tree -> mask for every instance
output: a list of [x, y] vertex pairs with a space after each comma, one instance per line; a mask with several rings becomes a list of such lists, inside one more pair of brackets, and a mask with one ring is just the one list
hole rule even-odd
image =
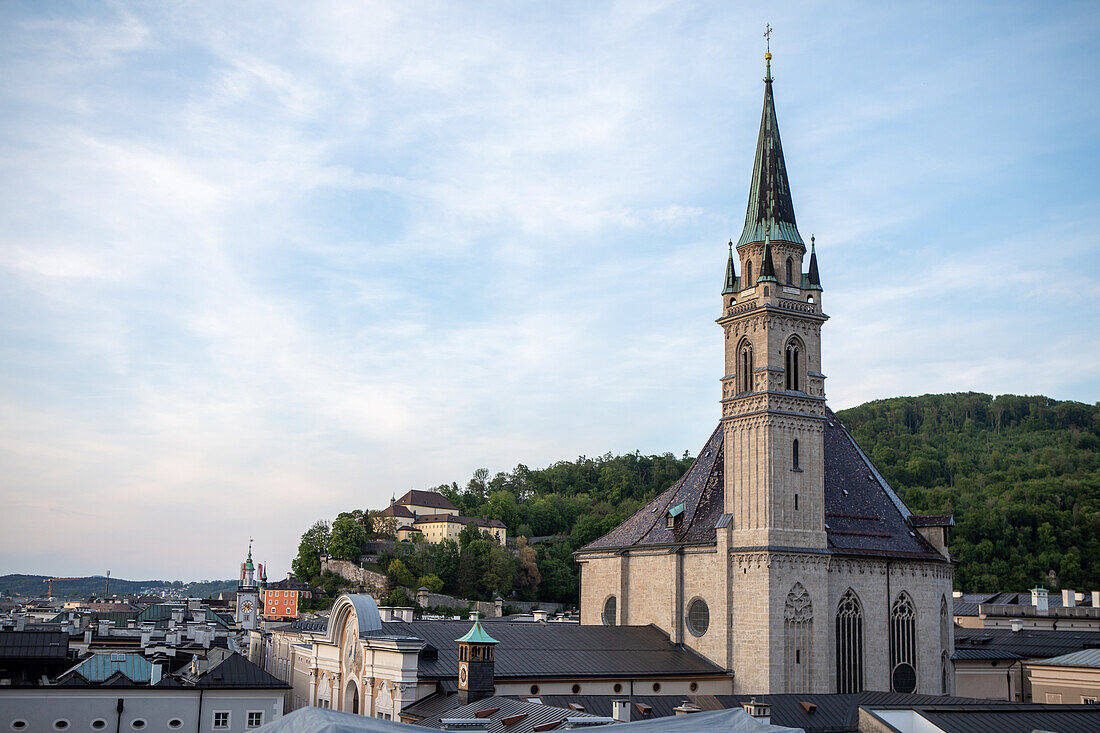
[[397, 586], [411, 587], [415, 582], [415, 578], [401, 559], [395, 559], [389, 565], [387, 569], [387, 577], [391, 587], [399, 587]]
[[430, 574], [421, 576], [418, 581], [419, 587], [424, 587], [433, 593], [440, 593], [444, 587], [444, 582], [440, 577], [434, 574]]
[[334, 522], [332, 526], [329, 544], [329, 554], [336, 558], [354, 561], [358, 561], [362, 553], [363, 546], [367, 538], [366, 530], [350, 513], [341, 513]]
[[537, 562], [537, 554], [533, 548], [529, 546], [526, 537], [520, 536], [516, 540], [517, 550], [517, 566], [514, 580], [514, 584], [521, 596], [528, 600], [537, 600], [538, 587], [541, 581], [541, 576]]
[[328, 521], [318, 520], [301, 537], [297, 556], [292, 562], [292, 571], [296, 577], [307, 582], [313, 582], [321, 575], [320, 556], [328, 551], [331, 530]]

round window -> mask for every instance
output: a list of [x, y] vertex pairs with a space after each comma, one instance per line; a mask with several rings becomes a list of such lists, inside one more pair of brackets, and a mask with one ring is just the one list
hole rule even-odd
[[615, 596], [610, 596], [605, 602], [602, 615], [602, 623], [606, 626], [614, 626], [617, 622], [617, 600]]
[[691, 692], [694, 692], [698, 690], [698, 683], [696, 682], [691, 682], [689, 688]]
[[581, 691], [581, 686], [578, 684], [574, 684], [571, 689], [573, 694], [577, 694]]
[[59, 719], [54, 722], [53, 726], [55, 730], [67, 730], [70, 726], [69, 721], [64, 719]]
[[530, 694], [534, 695], [538, 694], [539, 690], [540, 689], [538, 685], [531, 685], [530, 690]]
[[27, 729], [28, 724], [26, 720], [19, 719], [11, 722], [11, 727], [13, 730], [20, 731]]
[[169, 729], [180, 729], [183, 725], [183, 720], [176, 718], [169, 720], [168, 725]]
[[894, 669], [892, 676], [893, 687], [895, 692], [904, 693], [911, 693], [915, 691], [916, 687], [916, 675], [915, 668], [909, 664], [904, 662], [897, 665]]
[[91, 726], [92, 730], [102, 730], [106, 728], [107, 723], [105, 719], [97, 719], [92, 721]]
[[701, 636], [706, 633], [709, 627], [709, 609], [705, 601], [700, 598], [696, 598], [688, 605], [687, 620], [687, 627], [690, 633], [695, 636]]
[[653, 683], [653, 684], [652, 688], [654, 693], [656, 693], [660, 692], [661, 687], [661, 683]]
[[622, 689], [622, 684], [618, 683], [616, 683], [613, 688], [614, 692], [617, 693], [621, 693], [623, 688]]
[[143, 730], [146, 726], [146, 721], [142, 719], [136, 719], [131, 722], [131, 727], [136, 730]]

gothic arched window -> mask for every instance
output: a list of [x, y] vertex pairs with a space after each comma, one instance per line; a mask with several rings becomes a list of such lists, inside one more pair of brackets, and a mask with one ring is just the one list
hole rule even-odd
[[799, 463], [800, 459], [799, 450], [799, 442], [796, 438], [792, 444], [792, 470], [800, 470], [800, 466]]
[[952, 623], [945, 596], [941, 597], [940, 618], [941, 677], [941, 694], [946, 695], [951, 694], [951, 684], [953, 676], [951, 669], [950, 654], [952, 630]]
[[801, 390], [801, 370], [800, 366], [802, 349], [800, 343], [797, 339], [792, 338], [787, 344], [785, 351], [785, 368], [786, 390]]
[[842, 694], [857, 693], [863, 691], [863, 614], [862, 605], [854, 591], [850, 587], [842, 597], [838, 605], [836, 615], [836, 669], [837, 693]]
[[787, 693], [806, 693], [810, 691], [812, 675], [812, 628], [813, 616], [811, 598], [802, 583], [795, 583], [787, 597], [784, 611]]
[[747, 260], [745, 266], [745, 278], [746, 282], [750, 287], [754, 285], [752, 270], [752, 264], [751, 260]]
[[907, 693], [915, 692], [917, 684], [916, 668], [917, 660], [916, 620], [914, 605], [908, 593], [903, 592], [898, 595], [891, 608], [891, 636], [890, 640], [891, 664], [891, 689], [896, 692]]
[[751, 343], [744, 340], [739, 348], [738, 357], [739, 379], [739, 392], [748, 392], [753, 390], [752, 376], [753, 370], [753, 355]]
[[793, 284], [793, 262], [791, 258], [788, 258], [786, 262], [786, 283], [789, 285]]

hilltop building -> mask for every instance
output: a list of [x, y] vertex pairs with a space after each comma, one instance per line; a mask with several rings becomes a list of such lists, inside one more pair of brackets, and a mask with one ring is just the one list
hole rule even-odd
[[721, 379], [721, 421], [684, 477], [617, 528], [575, 553], [581, 568], [581, 613], [583, 625], [654, 625], [732, 674], [736, 693], [855, 693], [866, 689], [943, 694], [952, 693], [952, 560], [946, 546], [951, 517], [915, 517], [826, 405], [820, 331], [827, 318], [813, 237], [809, 254], [797, 227], [774, 104], [769, 52], [762, 115], [743, 232], [730, 246], [722, 283], [719, 319], [726, 357]]
[[449, 539], [457, 540], [460, 533], [467, 525], [473, 525], [492, 536], [502, 545], [507, 541], [506, 527], [503, 522], [485, 517], [471, 517], [461, 516], [458, 509], [440, 493], [432, 491], [411, 490], [399, 499], [391, 498], [391, 505], [374, 516], [374, 531], [394, 531], [398, 540], [409, 540], [416, 537], [433, 544]]

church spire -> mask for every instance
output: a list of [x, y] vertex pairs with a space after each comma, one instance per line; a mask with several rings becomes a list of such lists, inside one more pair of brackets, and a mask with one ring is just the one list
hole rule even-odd
[[729, 256], [727, 265], [724, 284], [723, 295], [735, 293], [737, 290], [737, 279], [733, 251], [732, 239], [729, 243]]
[[767, 227], [772, 238], [804, 245], [797, 229], [774, 104], [770, 63], [771, 57], [770, 50], [766, 55], [766, 69], [764, 103], [744, 228], [736, 246], [764, 240]]
[[773, 282], [777, 282], [772, 254], [770, 235], [768, 231], [771, 227], [770, 226], [765, 229], [765, 246], [764, 250], [760, 276], [757, 282], [763, 282], [768, 281]]

